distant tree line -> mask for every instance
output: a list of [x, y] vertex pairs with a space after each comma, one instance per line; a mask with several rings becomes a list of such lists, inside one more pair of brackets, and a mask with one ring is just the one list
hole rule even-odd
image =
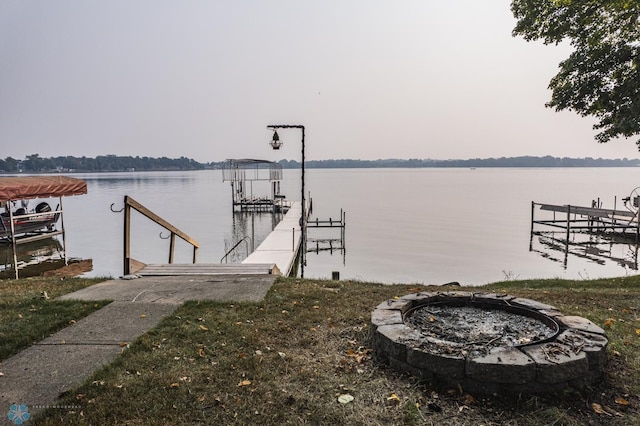
[[[312, 168], [423, 168], [427, 167], [434, 168], [467, 168], [490, 167], [539, 167], [543, 168], [552, 167], [635, 167], [640, 166], [640, 159], [605, 159], [599, 158], [595, 159], [590, 157], [582, 158], [555, 157], [549, 156], [539, 157], [527, 156], [508, 157], [481, 159], [453, 160], [409, 159], [352, 160], [348, 159], [330, 160], [317, 160], [305, 161], [305, 167]], [[300, 163], [293, 160], [281, 160], [282, 168], [300, 168]]]
[[[107, 155], [93, 158], [68, 156], [62, 157], [43, 158], [36, 154], [27, 156], [23, 161], [8, 157], [0, 160], [0, 173], [95, 172], [138, 171], [169, 171], [214, 169], [221, 168], [224, 162], [200, 163], [192, 159], [181, 157], [177, 159]], [[522, 156], [481, 159], [452, 160], [414, 159], [390, 159], [368, 160], [339, 159], [331, 160], [313, 160], [304, 162], [306, 168], [438, 168], [525, 167], [640, 167], [640, 159], [628, 159], [576, 158], [544, 156], [546, 157]], [[293, 160], [280, 160], [279, 163], [285, 168], [300, 168], [300, 162]]]
[[21, 172], [28, 173], [59, 172], [96, 172], [174, 170], [200, 170], [206, 168], [206, 166], [194, 160], [183, 157], [176, 159], [170, 159], [166, 157], [157, 158], [145, 157], [118, 156], [114, 155], [98, 156], [94, 158], [66, 156], [43, 158], [36, 154], [27, 156], [24, 160], [19, 160], [9, 157], [0, 160], [0, 172], [13, 173]]

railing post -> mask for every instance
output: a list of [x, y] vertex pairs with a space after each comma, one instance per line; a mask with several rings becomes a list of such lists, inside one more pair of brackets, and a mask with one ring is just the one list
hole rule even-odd
[[170, 240], [169, 259], [168, 263], [171, 264], [173, 263], [174, 258], [175, 238], [175, 233], [172, 232], [171, 235]]
[[130, 274], [130, 263], [131, 259], [130, 250], [130, 224], [131, 208], [129, 204], [129, 197], [125, 195], [124, 200], [124, 274], [125, 276]]

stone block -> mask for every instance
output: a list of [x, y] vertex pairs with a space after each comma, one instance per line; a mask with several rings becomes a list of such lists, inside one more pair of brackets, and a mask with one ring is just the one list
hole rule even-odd
[[577, 316], [562, 316], [554, 318], [558, 321], [566, 326], [566, 327], [602, 335], [606, 335], [605, 331], [601, 328], [589, 320], [585, 318]]
[[379, 304], [376, 308], [376, 310], [398, 310], [404, 313], [413, 306], [414, 302], [411, 300], [402, 299], [398, 298], [399, 299], [389, 299]]
[[397, 310], [386, 310], [378, 309], [373, 311], [371, 317], [371, 322], [374, 327], [377, 327], [385, 325], [402, 324], [403, 320], [401, 311]]
[[536, 381], [543, 383], [556, 383], [570, 380], [581, 377], [588, 373], [589, 369], [588, 361], [585, 352], [575, 353], [571, 352], [571, 347], [555, 342], [540, 344], [522, 348], [523, 352], [533, 359], [537, 365], [536, 372]]
[[604, 369], [606, 361], [606, 348], [608, 344], [608, 339], [604, 336], [600, 334], [587, 332], [575, 329], [567, 329], [557, 337], [557, 341], [571, 348], [575, 352], [585, 352], [589, 365], [589, 370], [601, 373]]
[[456, 356], [441, 354], [434, 354], [415, 348], [407, 348], [407, 355], [406, 362], [411, 365], [421, 370], [426, 370], [432, 373], [436, 376], [445, 380], [463, 378], [465, 373], [465, 358], [461, 356]]
[[407, 348], [405, 341], [418, 338], [418, 333], [403, 324], [394, 324], [392, 325], [384, 325], [378, 327], [374, 334], [374, 340], [376, 344], [376, 348], [391, 357], [401, 361], [405, 361]]
[[409, 364], [390, 357], [388, 360], [390, 367], [395, 369], [409, 374], [422, 380], [434, 380], [434, 375], [430, 371], [423, 369], [417, 368]]
[[535, 380], [536, 374], [536, 363], [526, 354], [515, 348], [501, 348], [481, 357], [467, 359], [466, 368], [466, 375], [475, 380], [499, 383], [526, 383]]
[[529, 299], [521, 298], [513, 298], [509, 303], [513, 305], [517, 305], [536, 310], [540, 311], [543, 310], [552, 310], [557, 311], [557, 308], [551, 305]]

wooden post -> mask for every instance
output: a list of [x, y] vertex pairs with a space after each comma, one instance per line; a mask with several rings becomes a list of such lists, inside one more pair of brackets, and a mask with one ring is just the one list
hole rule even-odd
[[130, 274], [131, 259], [130, 250], [130, 226], [131, 208], [129, 204], [129, 197], [125, 195], [124, 200], [124, 274], [125, 276]]
[[172, 232], [170, 238], [169, 260], [168, 263], [171, 264], [173, 263], [174, 258], [175, 238], [175, 233]]
[[534, 226], [534, 216], [535, 204], [532, 200], [531, 205], [531, 227], [530, 231], [531, 235], [533, 234]]
[[567, 205], [567, 217], [566, 224], [567, 228], [566, 235], [566, 239], [567, 245], [569, 241], [570, 229], [570, 218], [571, 206], [569, 205]]

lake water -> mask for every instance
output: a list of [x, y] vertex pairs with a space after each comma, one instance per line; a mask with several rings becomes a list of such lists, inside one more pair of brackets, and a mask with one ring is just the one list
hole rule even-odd
[[[637, 246], [630, 244], [599, 244], [564, 253], [562, 248], [537, 235], [530, 238], [531, 202], [590, 206], [592, 200], [600, 198], [606, 208], [612, 208], [616, 196], [618, 209], [622, 200], [640, 183], [640, 170], [633, 168], [512, 169], [445, 169], [307, 169], [306, 185], [313, 202], [312, 218], [339, 218], [341, 209], [346, 212], [346, 253], [336, 252], [308, 253], [305, 277], [330, 278], [334, 270], [340, 273], [340, 278], [392, 283], [396, 282], [438, 284], [454, 281], [467, 285], [478, 285], [506, 279], [555, 278], [585, 279], [635, 274]], [[88, 276], [121, 276], [123, 267], [123, 213], [112, 213], [110, 206], [117, 210], [123, 207], [123, 197], [127, 194], [200, 242], [198, 263], [218, 263], [231, 245], [245, 236], [251, 237], [231, 255], [229, 261], [240, 261], [250, 249], [248, 240], [257, 245], [277, 222], [271, 214], [232, 214], [230, 184], [223, 183], [220, 169], [194, 172], [145, 172], [73, 175], [88, 182], [88, 195], [63, 198], [68, 256], [93, 260], [93, 269]], [[156, 225], [133, 212], [132, 257], [147, 263], [167, 263], [169, 243]], [[281, 191], [291, 200], [300, 200], [300, 170], [285, 170]], [[190, 247], [178, 240], [175, 263], [190, 262], [192, 253]], [[309, 237], [318, 238], [340, 236], [335, 230], [309, 230]], [[256, 182], [254, 192], [268, 194]]]

